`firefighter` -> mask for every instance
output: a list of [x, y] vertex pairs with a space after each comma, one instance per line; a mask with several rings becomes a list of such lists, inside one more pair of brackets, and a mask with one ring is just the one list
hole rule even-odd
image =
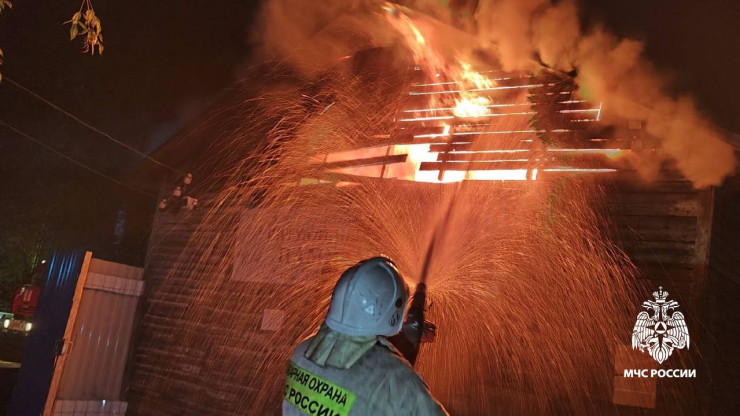
[[317, 334], [302, 342], [296, 349], [287, 368], [282, 415], [381, 416], [425, 416], [448, 415], [440, 403], [435, 400], [423, 380], [386, 338], [397, 334], [401, 329], [409, 296], [409, 289], [392, 262], [386, 257], [376, 257], [361, 262], [344, 272], [335, 286], [328, 313]]

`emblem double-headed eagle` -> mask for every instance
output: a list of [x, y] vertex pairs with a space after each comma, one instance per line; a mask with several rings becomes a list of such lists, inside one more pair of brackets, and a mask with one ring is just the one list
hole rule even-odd
[[678, 308], [678, 302], [671, 300], [667, 300], [668, 294], [661, 286], [658, 291], [652, 293], [656, 300], [643, 302], [642, 307], [652, 311], [652, 315], [645, 311], [639, 312], [632, 334], [632, 348], [642, 351], [646, 349], [653, 358], [660, 363], [666, 360], [672, 353], [674, 349], [689, 348], [689, 334], [683, 313], [676, 311], [669, 315], [669, 311]]

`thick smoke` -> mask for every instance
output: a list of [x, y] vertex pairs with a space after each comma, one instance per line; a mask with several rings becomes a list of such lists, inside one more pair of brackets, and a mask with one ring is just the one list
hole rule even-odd
[[335, 0], [313, 1], [289, 0], [270, 0], [265, 3], [263, 11], [262, 26], [257, 34], [263, 47], [266, 57], [278, 61], [287, 60], [305, 75], [311, 77], [336, 64], [341, 58], [366, 48], [378, 46], [390, 46], [394, 41], [395, 33], [387, 25], [381, 13], [383, 2], [375, 0]]
[[623, 119], [644, 121], [647, 133], [658, 138], [661, 144], [659, 158], [668, 158], [676, 160], [678, 168], [698, 188], [720, 184], [725, 177], [734, 171], [736, 162], [733, 148], [716, 128], [700, 114], [691, 98], [687, 96], [673, 97], [665, 93], [666, 87], [664, 78], [642, 58], [642, 43], [630, 40], [618, 40], [601, 30], [596, 30], [580, 39], [577, 48], [575, 65], [579, 70], [578, 83], [594, 101], [601, 101], [605, 104], [606, 113]]
[[[736, 161], [733, 147], [723, 139], [723, 133], [699, 113], [691, 97], [667, 94], [665, 77], [644, 59], [642, 43], [631, 39], [620, 39], [599, 26], [582, 30], [576, 4], [570, 0], [553, 3], [549, 0], [503, 0], [481, 1], [476, 9], [458, 0], [448, 7], [435, 0], [400, 2], [415, 12], [412, 19], [428, 41], [446, 60], [453, 61], [461, 58], [474, 63], [479, 56], [489, 56], [505, 70], [537, 70], [541, 62], [553, 69], [568, 72], [575, 69], [582, 95], [594, 102], [602, 102], [607, 122], [622, 123], [638, 120], [644, 124], [646, 132], [659, 140], [661, 147], [637, 164], [656, 167], [660, 161], [674, 159], [683, 174], [699, 188], [718, 184], [735, 169]], [[265, 7], [261, 40], [269, 57], [288, 60], [309, 77], [334, 64], [341, 58], [367, 47], [404, 44], [405, 40], [389, 23], [383, 0], [332, 0], [320, 2], [308, 2], [296, 0], [270, 0]]]

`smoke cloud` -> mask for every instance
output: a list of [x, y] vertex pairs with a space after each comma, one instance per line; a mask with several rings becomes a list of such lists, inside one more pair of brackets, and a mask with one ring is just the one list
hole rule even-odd
[[721, 132], [702, 116], [689, 96], [672, 96], [666, 93], [666, 80], [642, 56], [643, 44], [632, 40], [619, 40], [599, 28], [579, 39], [574, 55], [574, 63], [579, 71], [577, 82], [581, 86], [583, 95], [604, 103], [607, 114], [629, 120], [639, 120], [645, 123], [646, 132], [659, 139], [661, 146], [657, 155], [661, 159], [674, 159], [682, 173], [698, 188], [720, 184], [724, 178], [735, 170], [736, 162], [733, 146], [725, 141]]
[[[447, 6], [436, 0], [398, 1], [414, 12], [414, 22], [432, 47], [446, 60], [476, 62], [480, 56], [487, 56], [508, 71], [536, 71], [543, 63], [553, 69], [568, 72], [577, 69], [577, 82], [584, 97], [596, 103], [602, 102], [607, 121], [626, 123], [631, 120], [643, 122], [647, 133], [658, 138], [661, 147], [640, 163], [655, 168], [662, 160], [675, 160], [678, 168], [698, 188], [720, 184], [724, 178], [734, 172], [736, 165], [734, 149], [724, 138], [724, 133], [699, 112], [690, 96], [668, 94], [666, 77], [658, 72], [643, 56], [643, 43], [630, 39], [620, 39], [601, 27], [582, 29], [575, 1], [566, 0], [553, 3], [549, 0], [501, 0], [481, 1], [476, 10], [475, 1], [451, 3]], [[368, 47], [404, 45], [406, 41], [391, 24], [383, 7], [389, 3], [377, 0], [331, 0], [319, 2], [292, 0], [271, 0], [266, 3], [259, 36], [267, 57], [289, 61], [308, 77], [336, 64], [341, 58]]]
[[335, 65], [343, 57], [367, 48], [379, 46], [390, 46], [396, 37], [395, 33], [387, 25], [381, 13], [383, 2], [375, 0], [328, 0], [313, 2], [294, 0], [268, 0], [263, 9], [263, 26], [259, 28], [257, 34], [266, 57], [280, 61], [287, 60], [306, 76], [312, 77], [325, 69]]

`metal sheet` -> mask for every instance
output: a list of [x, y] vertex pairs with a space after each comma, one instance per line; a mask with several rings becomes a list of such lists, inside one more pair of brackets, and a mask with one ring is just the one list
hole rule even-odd
[[93, 259], [90, 266], [89, 275], [98, 276], [98, 280], [92, 279], [86, 284], [72, 335], [72, 347], [67, 361], [56, 400], [95, 401], [106, 401], [110, 402], [122, 400], [122, 384], [125, 365], [128, 355], [133, 323], [140, 290], [128, 290], [127, 288], [142, 287], [142, 269], [116, 263]]

